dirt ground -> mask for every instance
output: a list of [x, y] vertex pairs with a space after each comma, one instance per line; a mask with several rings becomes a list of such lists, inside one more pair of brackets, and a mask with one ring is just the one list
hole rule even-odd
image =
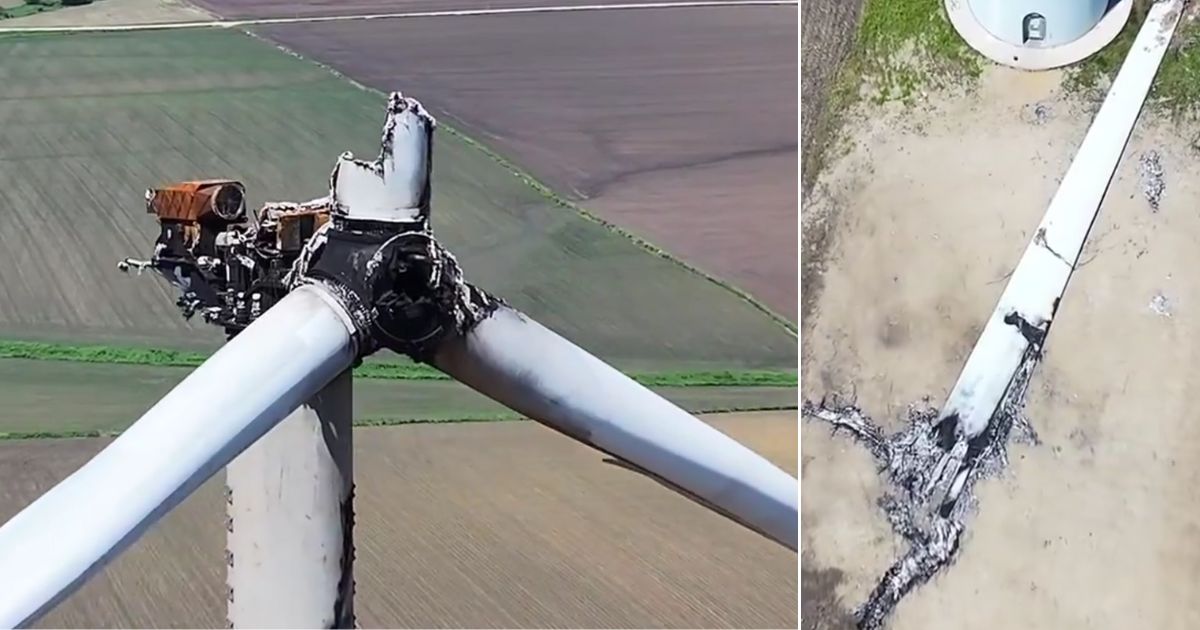
[[[601, 462], [599, 454], [531, 422], [457, 425], [432, 425], [356, 430], [357, 531], [356, 606], [361, 627], [755, 627], [796, 627], [796, 554], [698, 506], [643, 477]], [[103, 572], [41, 621], [41, 627], [224, 627], [224, 512], [220, 478], [215, 479], [171, 514]], [[106, 439], [0, 442], [0, 520], [4, 520], [98, 451]], [[716, 426], [796, 474], [796, 415], [786, 412], [709, 417]]]
[[181, 0], [104, 0], [87, 5], [66, 7], [52, 11], [0, 21], [0, 27], [55, 27], [173, 23], [215, 19], [212, 15]]
[[269, 38], [381, 90], [401, 89], [421, 98], [434, 112], [526, 169], [585, 208], [628, 229], [703, 270], [743, 288], [785, 316], [796, 319], [796, 237], [793, 228], [797, 216], [796, 65], [797, 11], [795, 7], [727, 7], [671, 10], [649, 10], [283, 25], [258, 30]]
[[[1192, 543], [1200, 521], [1196, 510], [1200, 430], [1189, 413], [1200, 386], [1200, 364], [1194, 332], [1200, 316], [1200, 278], [1189, 271], [1200, 264], [1200, 217], [1193, 211], [1200, 198], [1200, 156], [1193, 146], [1194, 131], [1142, 116], [1049, 334], [1046, 359], [1033, 379], [1027, 412], [1042, 441], [1038, 446], [1012, 446], [1010, 466], [1001, 478], [980, 483], [978, 514], [970, 523], [957, 564], [899, 604], [892, 627], [1189, 628], [1200, 622], [1200, 603], [1191, 594], [1200, 573], [1200, 554]], [[832, 222], [835, 238], [803, 354], [802, 396], [853, 395], [862, 408], [895, 430], [906, 406], [928, 395], [935, 406], [942, 403], [1091, 120], [1088, 112], [1058, 91], [1059, 75], [991, 69], [974, 95], [950, 97], [917, 110], [856, 112], [849, 150], [818, 178], [810, 204]], [[865, 451], [819, 426], [805, 423], [803, 433], [803, 547], [806, 627], [824, 627], [861, 603], [881, 572], [902, 550], [873, 503], [881, 490]], [[1157, 213], [1140, 194], [1139, 158], [1151, 150], [1159, 153], [1167, 186]], [[1156, 295], [1164, 296], [1165, 315], [1149, 308]]]
[[831, 235], [831, 226], [819, 212], [814, 212], [807, 200], [832, 141], [838, 137], [836, 120], [827, 117], [826, 104], [831, 86], [854, 39], [862, 1], [809, 0], [800, 7], [803, 13], [801, 45], [802, 49], [801, 86], [801, 197], [806, 200], [801, 210], [802, 233], [800, 285], [805, 288], [801, 296], [800, 314], [802, 327], [807, 331], [812, 309], [821, 291], [821, 274]]
[[800, 130], [802, 165], [802, 194], [806, 196], [817, 173], [809, 170], [809, 162], [817, 157], [812, 150], [815, 142], [819, 146], [824, 137], [818, 138], [819, 121], [825, 113], [825, 106], [829, 88], [844, 58], [850, 50], [862, 5], [862, 1], [824, 0], [810, 0], [801, 4], [801, 94], [801, 126]]

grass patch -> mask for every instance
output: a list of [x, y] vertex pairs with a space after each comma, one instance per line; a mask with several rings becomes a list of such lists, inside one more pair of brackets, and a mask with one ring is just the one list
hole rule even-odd
[[[195, 368], [209, 357], [207, 353], [169, 349], [98, 345], [78, 345], [10, 340], [0, 340], [0, 359], [18, 359], [83, 363]], [[796, 374], [780, 370], [698, 370], [685, 371], [629, 372], [630, 377], [645, 386], [676, 387], [703, 387], [726, 386], [749, 387], [783, 387], [796, 386], [798, 382]], [[371, 361], [360, 365], [353, 371], [356, 377], [370, 379], [399, 380], [451, 380], [447, 375], [427, 365], [410, 362]]]
[[838, 140], [844, 117], [864, 98], [876, 104], [898, 101], [911, 105], [921, 94], [958, 85], [971, 85], [981, 74], [987, 61], [967, 45], [950, 23], [941, 0], [865, 0], [854, 44], [829, 88], [828, 99], [814, 133], [819, 140], [806, 158], [804, 171], [815, 177], [825, 166]]
[[[1185, 15], [1164, 58], [1147, 99], [1147, 105], [1155, 111], [1177, 118], [1196, 119], [1200, 102], [1200, 22]], [[1064, 87], [1068, 92], [1090, 99], [1102, 99], [1124, 61], [1149, 11], [1151, 2], [1135, 0], [1129, 20], [1112, 44], [1067, 71]]]
[[984, 60], [963, 41], [948, 20], [941, 0], [866, 0], [855, 44], [834, 88], [831, 109], [842, 109], [864, 95], [878, 103], [897, 100], [908, 102], [923, 92], [945, 88], [978, 78], [984, 66]]
[[[0, 432], [119, 431], [125, 429], [190, 374], [191, 368], [0, 359], [0, 395], [6, 403], [0, 417]], [[465, 419], [493, 419], [513, 413], [508, 408], [453, 380], [396, 380], [359, 378], [354, 380], [353, 417], [359, 419], [389, 418], [395, 421], [425, 421]], [[794, 385], [782, 387], [687, 387], [649, 386], [655, 393], [693, 414], [725, 409], [791, 408], [798, 403], [798, 390]]]
[[0, 9], [0, 20], [12, 18], [24, 17], [69, 6], [79, 6], [89, 4], [94, 0], [28, 0], [23, 4], [12, 7]]

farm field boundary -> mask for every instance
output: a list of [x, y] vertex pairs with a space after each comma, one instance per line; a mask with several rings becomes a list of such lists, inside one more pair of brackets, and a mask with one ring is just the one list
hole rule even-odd
[[[529, 419], [514, 413], [497, 412], [493, 414], [468, 415], [442, 418], [432, 417], [409, 418], [401, 416], [397, 417], [384, 416], [376, 417], [357, 418], [352, 422], [355, 428], [391, 427], [433, 424], [461, 424], [507, 422], [534, 422]], [[123, 430], [91, 429], [64, 429], [60, 430], [0, 432], [0, 441], [21, 440], [70, 439], [119, 437]], [[698, 408], [692, 413], [701, 414], [722, 414], [796, 411], [799, 407], [791, 405]]]
[[[186, 367], [81, 363], [0, 359], [0, 393], [6, 404], [0, 419], [0, 433], [12, 437], [107, 435], [124, 430], [192, 371]], [[455, 381], [355, 379], [354, 387], [354, 417], [361, 425], [383, 425], [416, 422], [487, 421], [511, 419], [518, 417], [505, 407]], [[692, 413], [757, 409], [796, 408], [797, 387], [685, 387], [651, 386], [654, 391]]]
[[[148, 253], [157, 229], [145, 212], [142, 192], [147, 186], [200, 177], [237, 177], [247, 184], [252, 206], [274, 199], [306, 199], [324, 194], [333, 160], [345, 148], [365, 157], [376, 154], [382, 107], [377, 93], [361, 91], [340, 77], [237, 30], [209, 29], [172, 32], [0, 36], [0, 56], [21, 61], [0, 67], [6, 94], [0, 100], [0, 208], [0, 264], [20, 271], [0, 279], [0, 336], [7, 338], [178, 347], [217, 347], [221, 335], [211, 327], [180, 321], [170, 288], [156, 279], [123, 277], [113, 267], [122, 256]], [[792, 368], [796, 360], [795, 335], [741, 297], [575, 212], [567, 212], [474, 144], [453, 133], [439, 134], [434, 203], [434, 227], [473, 280], [574, 342], [617, 365], [664, 372], [681, 368], [724, 370]]]
[[[452, 425], [434, 424], [355, 430], [356, 614], [364, 628], [503, 627], [628, 628], [784, 628], [797, 626], [797, 555], [640, 475], [605, 463], [599, 453], [529, 421]], [[224, 479], [218, 474], [40, 622], [43, 628], [214, 628], [226, 623]], [[99, 439], [10, 441], [0, 443], [0, 473], [11, 481], [0, 495], [0, 518], [8, 517], [75, 470], [111, 440]], [[795, 475], [798, 468], [794, 413], [706, 417], [702, 418]]]
[[[78, 345], [8, 340], [0, 339], [0, 359], [18, 359], [83, 363], [198, 368], [210, 355], [206, 353], [162, 348], [148, 348], [128, 346]], [[729, 386], [748, 387], [777, 387], [796, 386], [798, 381], [796, 373], [780, 370], [698, 370], [700, 371], [626, 372], [632, 379], [646, 386], [693, 387]], [[407, 361], [392, 361], [381, 360], [363, 363], [353, 371], [356, 377], [370, 379], [403, 380], [452, 380], [446, 374], [428, 365]]]
[[0, 27], [0, 33], [67, 33], [134, 32], [211, 28], [241, 28], [254, 26], [374, 20], [485, 16], [625, 10], [674, 9], [724, 7], [771, 6], [798, 6], [798, 0], [698, 0], [692, 1], [647, 2], [611, 4], [581, 4], [423, 11], [292, 17], [275, 17], [223, 20], [211, 20], [141, 24], [109, 24]]

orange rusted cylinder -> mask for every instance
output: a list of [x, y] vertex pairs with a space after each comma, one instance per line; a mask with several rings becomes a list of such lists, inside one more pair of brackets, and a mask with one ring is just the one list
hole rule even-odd
[[211, 216], [223, 221], [235, 222], [244, 219], [245, 197], [245, 190], [242, 183], [232, 180], [199, 180], [173, 184], [168, 186], [146, 190], [147, 211], [157, 215], [160, 219], [195, 223]]

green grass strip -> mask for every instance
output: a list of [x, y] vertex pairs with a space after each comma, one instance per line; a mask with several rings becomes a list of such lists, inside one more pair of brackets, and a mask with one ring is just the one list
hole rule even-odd
[[[209, 355], [199, 352], [168, 349], [97, 345], [79, 345], [11, 340], [0, 340], [0, 359], [18, 359], [83, 363], [193, 368], [203, 363]], [[744, 387], [789, 387], [798, 385], [797, 375], [791, 372], [775, 370], [712, 370], [706, 371], [679, 371], [633, 372], [628, 375], [639, 383], [647, 386], [674, 387], [739, 386]], [[447, 375], [425, 364], [401, 362], [367, 362], [354, 369], [354, 375], [361, 378], [389, 380], [450, 380]]]
[[[432, 424], [461, 424], [522, 421], [530, 420], [512, 412], [495, 412], [448, 418], [371, 417], [354, 420], [353, 426], [361, 428]], [[44, 439], [72, 439], [116, 437], [123, 432], [119, 430], [77, 430], [66, 429], [56, 431], [0, 432], [0, 442], [5, 441]], [[798, 409], [796, 405], [782, 406], [754, 406], [704, 409], [694, 412], [698, 414], [739, 413], [773, 411], [790, 411]]]

